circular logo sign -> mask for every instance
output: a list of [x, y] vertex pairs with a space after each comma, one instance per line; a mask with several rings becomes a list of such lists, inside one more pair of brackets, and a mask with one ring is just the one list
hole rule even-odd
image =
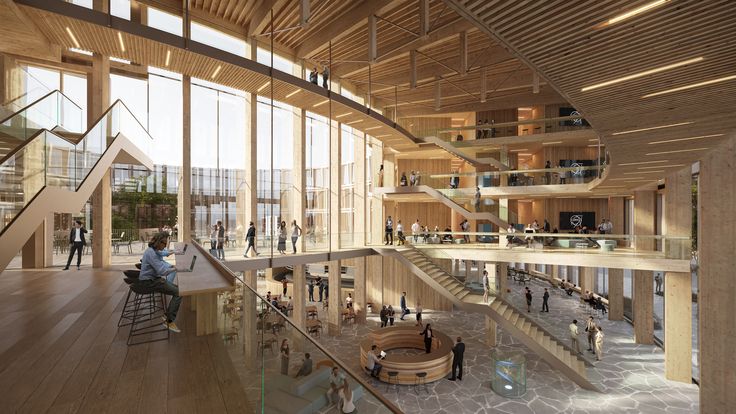
[[571, 215], [570, 218], [570, 223], [573, 227], [582, 226], [583, 219], [582, 215]]

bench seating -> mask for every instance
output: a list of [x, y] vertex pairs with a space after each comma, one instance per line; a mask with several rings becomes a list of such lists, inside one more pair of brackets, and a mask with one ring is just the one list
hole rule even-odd
[[[267, 389], [265, 397], [266, 412], [281, 414], [306, 414], [318, 412], [329, 404], [325, 396], [329, 383], [331, 367], [325, 366], [313, 371], [310, 375], [296, 379], [292, 377], [274, 373], [266, 377]], [[353, 394], [353, 400], [356, 401], [362, 397], [364, 390], [360, 384], [348, 378]]]

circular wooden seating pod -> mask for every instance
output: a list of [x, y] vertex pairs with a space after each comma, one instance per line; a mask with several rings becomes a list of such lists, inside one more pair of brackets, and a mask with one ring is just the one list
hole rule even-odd
[[[393, 371], [398, 372], [398, 384], [415, 384], [416, 373], [424, 372], [427, 374], [425, 381], [432, 382], [444, 378], [451, 372], [453, 355], [452, 351], [453, 341], [445, 334], [433, 329], [434, 337], [431, 352], [418, 355], [392, 355], [391, 350], [409, 348], [420, 349], [424, 352], [424, 338], [419, 328], [414, 326], [408, 327], [397, 327], [383, 328], [372, 333], [360, 343], [361, 353], [361, 363], [364, 368], [367, 364], [367, 353], [371, 351], [371, 346], [376, 345], [378, 349], [387, 353], [387, 357], [379, 362], [383, 367], [378, 378], [382, 381], [388, 382], [388, 372]], [[392, 379], [393, 384], [396, 379]]]

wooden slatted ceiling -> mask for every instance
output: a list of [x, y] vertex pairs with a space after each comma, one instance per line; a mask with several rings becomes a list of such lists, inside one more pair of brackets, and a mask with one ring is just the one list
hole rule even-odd
[[[38, 24], [40, 30], [53, 42], [67, 48], [75, 46], [66, 32], [66, 26], [72, 30], [82, 49], [88, 50], [105, 55], [120, 57], [142, 65], [148, 65], [185, 74], [249, 92], [255, 92], [269, 81], [270, 77], [263, 73], [256, 72], [191, 51], [174, 47], [145, 38], [124, 33], [125, 52], [121, 51], [117, 36], [118, 31], [114, 29], [25, 6], [21, 6]], [[347, 114], [338, 120], [360, 131], [371, 128], [368, 133], [383, 141], [386, 146], [399, 150], [418, 147], [407, 135], [383, 122], [352, 107], [333, 100], [331, 107], [333, 116]], [[274, 99], [296, 107], [304, 108], [312, 112], [329, 117], [330, 104], [317, 105], [326, 100], [323, 89], [309, 84], [303, 89], [284, 80], [274, 79]], [[170, 66], [164, 65], [167, 51], [171, 51]], [[268, 96], [271, 88], [266, 86], [258, 95]], [[285, 96], [298, 89], [303, 90], [289, 98]], [[215, 79], [211, 77], [219, 65], [221, 68]], [[316, 89], [314, 93], [308, 89]]]
[[[736, 8], [731, 0], [683, 0], [673, 1], [622, 22], [602, 28], [595, 27], [611, 18], [649, 2], [645, 0], [630, 1], [606, 0], [586, 3], [584, 14], [576, 7], [562, 1], [536, 2], [461, 0], [451, 0], [464, 8], [477, 23], [505, 42], [536, 68], [581, 111], [603, 137], [613, 163], [606, 185], [613, 184], [635, 187], [643, 182], [625, 182], [625, 178], [638, 177], [633, 173], [645, 171], [636, 166], [621, 166], [617, 164], [663, 160], [663, 173], [641, 174], [651, 181], [661, 178], [681, 164], [687, 165], [701, 158], [708, 150], [649, 155], [653, 153], [715, 147], [721, 136], [659, 144], [648, 144], [654, 141], [732, 133], [736, 127], [736, 120], [730, 109], [736, 107], [736, 80], [643, 99], [646, 94], [736, 74], [736, 44], [732, 41], [736, 29]], [[706, 58], [701, 62], [585, 92], [580, 91], [584, 87], [700, 56]], [[695, 122], [687, 125], [622, 135], [611, 135], [617, 132], [681, 122]]]

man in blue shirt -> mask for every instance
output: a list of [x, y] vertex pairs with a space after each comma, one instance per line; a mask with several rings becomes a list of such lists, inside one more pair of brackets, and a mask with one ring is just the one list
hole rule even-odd
[[165, 317], [165, 326], [173, 332], [181, 332], [174, 322], [182, 299], [179, 295], [179, 290], [177, 286], [170, 282], [167, 278], [171, 273], [175, 275], [176, 269], [168, 263], [164, 261], [162, 256], [158, 253], [164, 250], [168, 244], [169, 238], [167, 233], [159, 233], [154, 236], [144, 254], [141, 261], [141, 269], [138, 281], [136, 285], [154, 292], [159, 292], [172, 297], [168, 306]]

